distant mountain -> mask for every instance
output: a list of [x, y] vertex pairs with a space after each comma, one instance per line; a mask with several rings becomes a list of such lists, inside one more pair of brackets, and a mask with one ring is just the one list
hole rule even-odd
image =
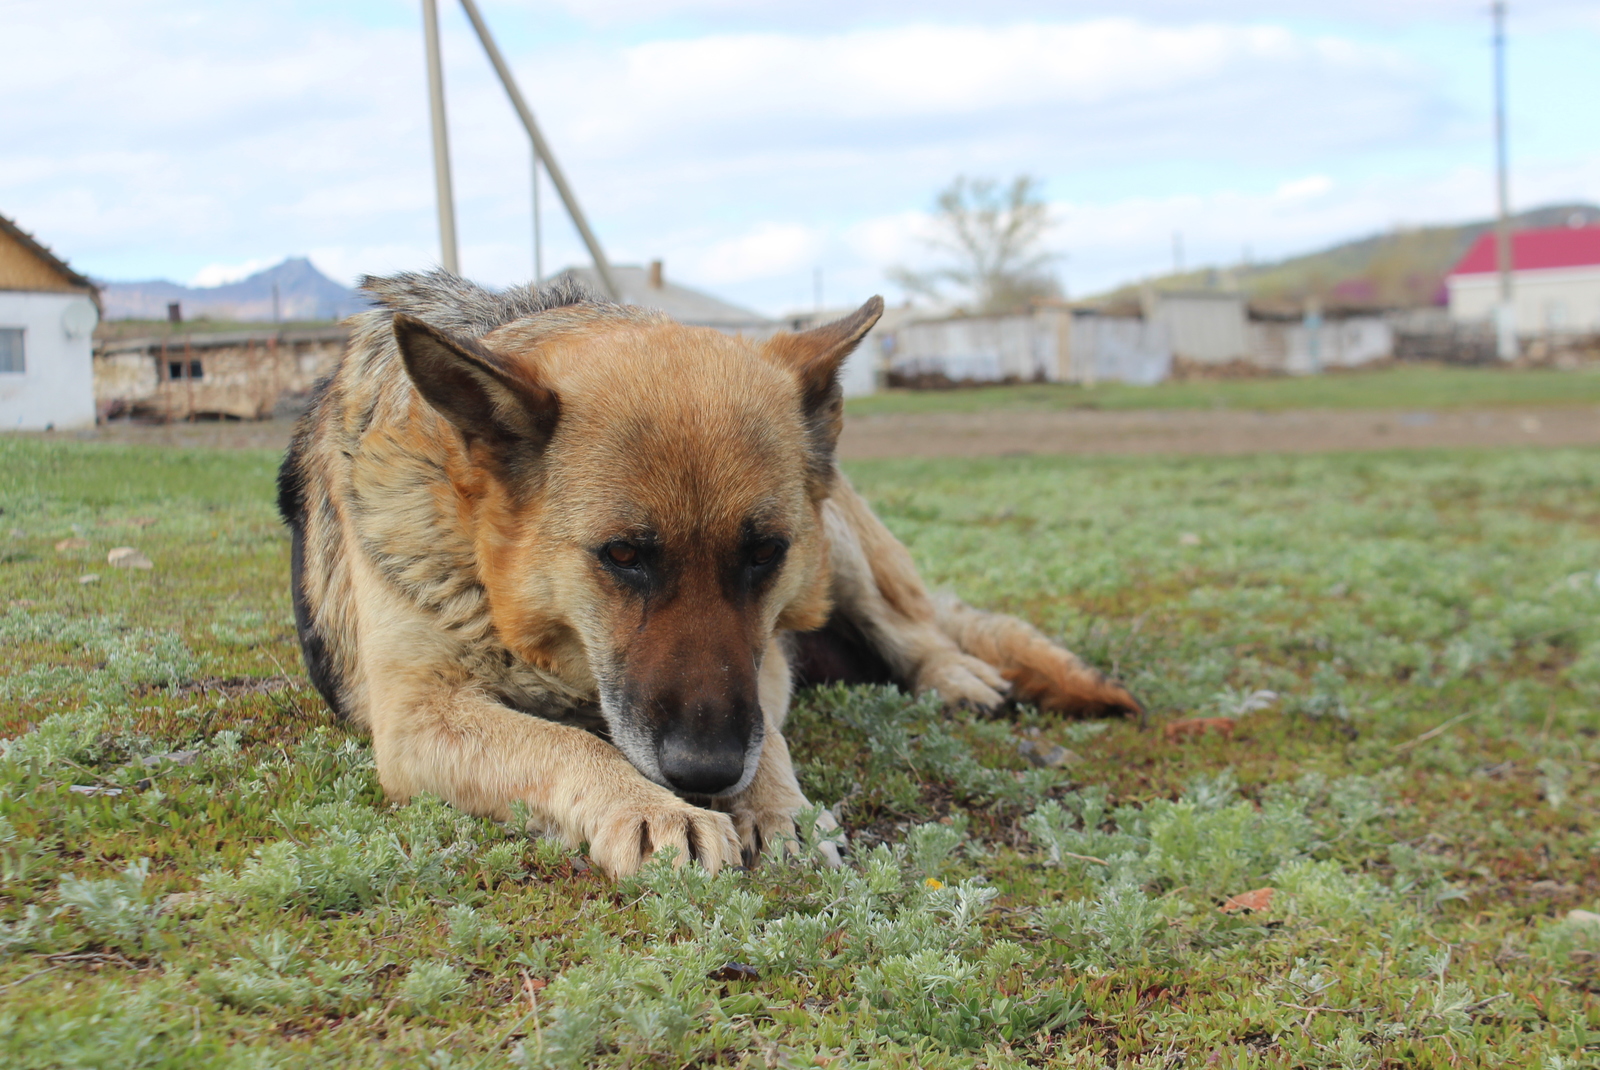
[[275, 283], [278, 291], [278, 317], [282, 322], [336, 320], [372, 306], [362, 295], [322, 275], [306, 257], [291, 258], [236, 283], [204, 288], [187, 287], [163, 280], [104, 284], [101, 295], [105, 319], [166, 319], [168, 303], [178, 301], [185, 321], [202, 317], [239, 322], [270, 322], [274, 320], [273, 289]]
[[[1326, 249], [1269, 263], [1208, 268], [1150, 280], [1148, 284], [1157, 290], [1219, 288], [1243, 291], [1256, 308], [1298, 312], [1307, 298], [1318, 297], [1328, 308], [1415, 308], [1444, 303], [1444, 277], [1481, 235], [1495, 226], [1492, 219], [1459, 224], [1403, 228], [1331, 246]], [[1547, 206], [1513, 216], [1514, 230], [1600, 222], [1600, 206], [1578, 203]], [[1137, 302], [1140, 285], [1128, 285], [1085, 302], [1092, 305], [1117, 306]]]

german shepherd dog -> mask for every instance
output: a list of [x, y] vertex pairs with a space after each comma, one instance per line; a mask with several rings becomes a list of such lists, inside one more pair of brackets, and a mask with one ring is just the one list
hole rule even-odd
[[994, 710], [1013, 699], [1085, 716], [1137, 710], [1134, 698], [1020, 621], [929, 597], [906, 552], [835, 466], [842, 419], [841, 364], [882, 313], [881, 298], [829, 326], [755, 342], [595, 299], [570, 282], [493, 293], [442, 271], [363, 281], [382, 307], [355, 317], [350, 349], [300, 422], [279, 474], [279, 506], [292, 535], [293, 605], [309, 677], [334, 711], [371, 731], [379, 780], [394, 801], [427, 791], [468, 812], [506, 820], [519, 800], [536, 826], [574, 847], [587, 841], [591, 859], [611, 876], [627, 875], [668, 844], [709, 869], [754, 861], [766, 843], [793, 835], [793, 815], [805, 805], [782, 732], [793, 687], [832, 680], [893, 682], [952, 704]]

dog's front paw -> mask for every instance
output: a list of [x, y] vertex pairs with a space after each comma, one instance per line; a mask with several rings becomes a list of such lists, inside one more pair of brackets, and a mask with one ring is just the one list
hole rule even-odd
[[786, 842], [792, 854], [797, 844], [796, 829], [794, 819], [795, 807], [787, 805], [776, 806], [743, 805], [741, 800], [731, 808], [730, 815], [740, 843], [743, 864], [748, 867], [755, 865], [770, 844]]
[[725, 865], [738, 865], [741, 860], [741, 844], [730, 816], [692, 806], [663, 789], [644, 789], [630, 793], [602, 811], [589, 835], [589, 856], [602, 870], [615, 879], [632, 875], [659, 850], [669, 846], [677, 848], [677, 866], [694, 859], [713, 874]]
[[915, 689], [919, 693], [936, 692], [946, 706], [971, 708], [984, 712], [994, 712], [1004, 704], [1009, 686], [996, 668], [971, 655], [959, 654], [938, 659], [921, 667], [916, 676]]

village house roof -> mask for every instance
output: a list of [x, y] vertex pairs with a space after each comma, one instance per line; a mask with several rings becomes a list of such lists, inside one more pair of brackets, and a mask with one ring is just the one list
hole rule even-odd
[[[620, 303], [659, 310], [683, 324], [710, 327], [727, 332], [764, 335], [778, 329], [779, 325], [773, 320], [757, 312], [734, 305], [706, 293], [670, 282], [664, 278], [661, 264], [658, 260], [647, 267], [628, 265], [611, 265], [611, 273], [619, 290]], [[604, 293], [600, 280], [592, 268], [575, 266], [560, 273], [574, 278], [593, 292]]]
[[[1570, 226], [1524, 230], [1512, 234], [1512, 268], [1517, 271], [1590, 267], [1600, 267], [1600, 226]], [[1496, 235], [1491, 231], [1480, 236], [1449, 274], [1453, 276], [1491, 274], [1498, 271]]]
[[77, 272], [9, 218], [0, 214], [0, 290], [59, 292], [85, 292], [98, 302], [98, 290], [90, 279]]
[[94, 350], [96, 356], [136, 353], [171, 355], [189, 350], [200, 351], [246, 347], [252, 344], [265, 347], [269, 344], [288, 346], [327, 343], [345, 343], [350, 332], [343, 326], [331, 327], [195, 333], [187, 332], [155, 336], [104, 339], [97, 341]]

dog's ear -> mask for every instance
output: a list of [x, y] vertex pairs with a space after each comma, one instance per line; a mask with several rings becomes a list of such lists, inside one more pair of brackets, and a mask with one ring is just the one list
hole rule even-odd
[[832, 468], [834, 450], [842, 427], [843, 397], [839, 374], [845, 360], [882, 315], [885, 305], [881, 297], [874, 296], [850, 316], [805, 332], [778, 334], [767, 342], [765, 352], [770, 359], [791, 369], [797, 377], [810, 440], [811, 463], [815, 473], [825, 481]]
[[545, 446], [553, 432], [560, 412], [559, 397], [524, 369], [509, 367], [505, 361], [474, 340], [459, 338], [402, 313], [393, 316], [393, 331], [407, 372], [423, 398], [467, 437], [504, 445]]

